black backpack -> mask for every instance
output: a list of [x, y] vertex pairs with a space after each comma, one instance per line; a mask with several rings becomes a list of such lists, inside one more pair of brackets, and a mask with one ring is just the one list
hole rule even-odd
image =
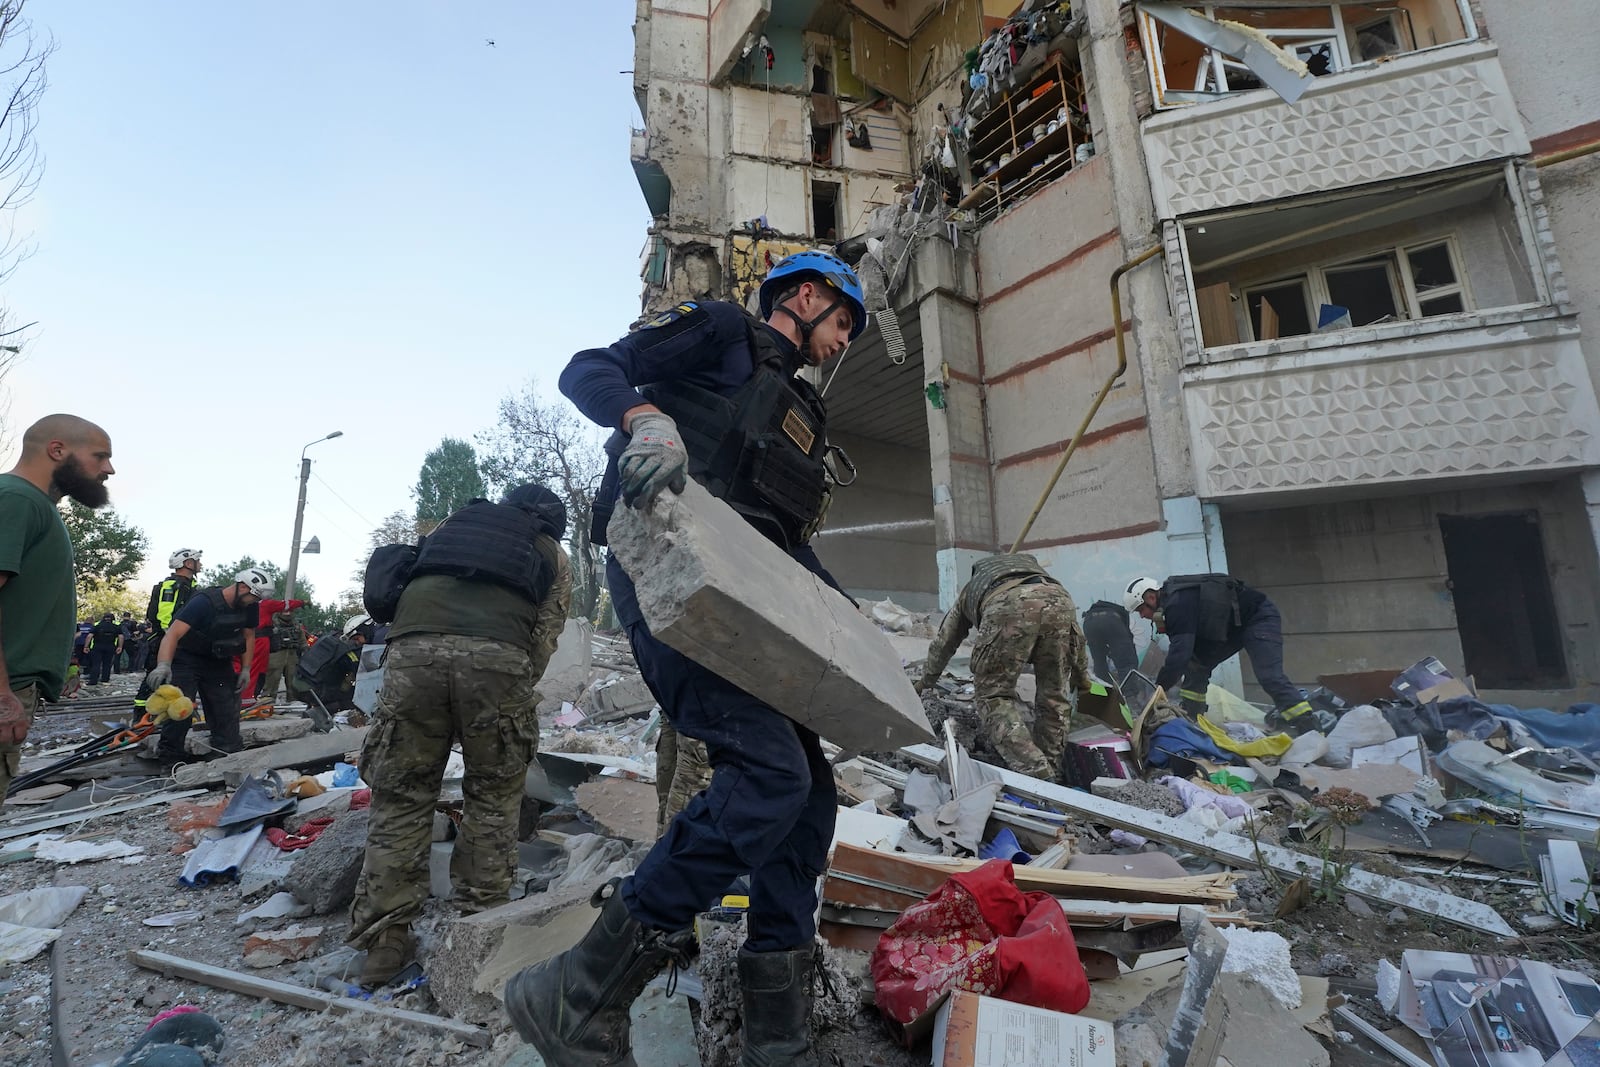
[[363, 606], [375, 623], [381, 625], [393, 622], [401, 595], [412, 576], [419, 556], [420, 545], [393, 544], [377, 547], [369, 559], [364, 573], [363, 592]]

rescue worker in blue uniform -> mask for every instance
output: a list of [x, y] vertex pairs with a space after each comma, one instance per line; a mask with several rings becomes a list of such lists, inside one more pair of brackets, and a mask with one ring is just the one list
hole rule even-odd
[[[504, 997], [511, 1021], [551, 1067], [633, 1067], [628, 1007], [667, 962], [682, 962], [695, 917], [741, 875], [751, 875], [747, 939], [739, 954], [746, 1067], [812, 1067], [818, 1063], [808, 1035], [818, 879], [824, 868], [834, 826], [836, 793], [817, 735], [656, 639], [641, 616], [633, 585], [613, 554], [607, 562], [607, 583], [644, 679], [679, 733], [705, 742], [713, 772], [711, 783], [676, 816], [635, 873], [595, 894], [601, 913], [586, 937], [569, 952], [513, 976]], [[618, 496], [626, 507], [647, 507], [664, 488], [681, 492], [689, 476], [699, 480], [805, 567], [839, 590], [807, 543], [826, 507], [830, 478], [826, 465], [825, 411], [819, 394], [795, 373], [838, 357], [867, 324], [862, 291], [855, 273], [833, 254], [803, 251], [775, 264], [758, 291], [763, 323], [730, 302], [682, 303], [608, 348], [579, 352], [560, 376], [560, 389], [592, 421], [620, 430], [606, 446], [611, 459], [595, 505], [597, 544]]]

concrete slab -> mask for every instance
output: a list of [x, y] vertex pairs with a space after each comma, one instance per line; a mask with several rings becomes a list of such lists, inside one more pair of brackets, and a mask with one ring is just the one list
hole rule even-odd
[[587, 686], [592, 662], [592, 643], [593, 625], [586, 620], [568, 619], [555, 650], [537, 687], [544, 698], [561, 701], [575, 701]]
[[340, 815], [311, 845], [298, 854], [283, 886], [301, 901], [311, 906], [315, 914], [326, 914], [347, 906], [353, 898], [364, 859], [370, 812], [362, 810]]
[[506, 980], [516, 971], [573, 946], [591, 926], [599, 913], [589, 903], [594, 887], [585, 885], [564, 892], [541, 893], [447, 923], [424, 961], [433, 994], [449, 1015], [479, 1024], [504, 1019], [504, 1010], [499, 998]]
[[174, 774], [174, 781], [181, 789], [218, 782], [235, 785], [248, 775], [278, 768], [297, 768], [344, 758], [359, 753], [369, 728], [362, 727], [354, 729], [338, 729], [326, 734], [313, 734], [255, 749], [250, 749], [222, 758], [179, 767]]
[[[647, 988], [632, 1008], [632, 1046], [635, 1051], [648, 1056], [639, 1061], [654, 1067], [700, 1067], [701, 1061], [694, 1044], [692, 1023], [685, 997], [681, 994], [668, 998], [663, 988], [652, 986]], [[505, 1067], [545, 1067], [545, 1060], [530, 1046], [525, 1046], [505, 1061]]]
[[[310, 719], [274, 717], [266, 719], [244, 721], [240, 723], [241, 739], [246, 750], [257, 748], [305, 736], [311, 732], [312, 724]], [[209, 732], [191, 730], [185, 737], [185, 750], [194, 755], [204, 755], [210, 752]]]
[[576, 796], [577, 805], [595, 820], [607, 834], [636, 842], [650, 842], [656, 839], [656, 819], [658, 802], [655, 784], [621, 778], [596, 778], [577, 787]]
[[611, 548], [636, 584], [641, 610], [655, 637], [838, 745], [872, 752], [932, 737], [921, 703], [902, 668], [900, 656], [877, 628], [845, 598], [794, 561], [693, 480], [682, 495], [663, 493], [651, 509], [618, 508], [608, 530]]

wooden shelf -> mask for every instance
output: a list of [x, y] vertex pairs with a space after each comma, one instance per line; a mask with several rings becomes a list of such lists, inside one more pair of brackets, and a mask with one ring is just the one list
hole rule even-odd
[[[983, 213], [997, 212], [1035, 187], [1071, 169], [1078, 146], [1090, 140], [1084, 128], [1084, 86], [1081, 72], [1066, 64], [1058, 54], [1026, 85], [1012, 93], [976, 122], [969, 136], [968, 157], [973, 168], [971, 192], [960, 202], [962, 207], [980, 206]], [[1053, 131], [1035, 139], [1033, 129], [1054, 122], [1064, 108], [1067, 118]], [[1013, 157], [992, 171], [988, 165], [1006, 153]]]

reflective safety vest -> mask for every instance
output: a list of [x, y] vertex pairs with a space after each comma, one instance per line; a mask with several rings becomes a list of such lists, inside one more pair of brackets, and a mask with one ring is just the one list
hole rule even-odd
[[192, 594], [194, 587], [192, 580], [170, 577], [157, 585], [155, 591], [155, 616], [152, 621], [161, 632], [170, 628], [171, 621], [187, 602]]

